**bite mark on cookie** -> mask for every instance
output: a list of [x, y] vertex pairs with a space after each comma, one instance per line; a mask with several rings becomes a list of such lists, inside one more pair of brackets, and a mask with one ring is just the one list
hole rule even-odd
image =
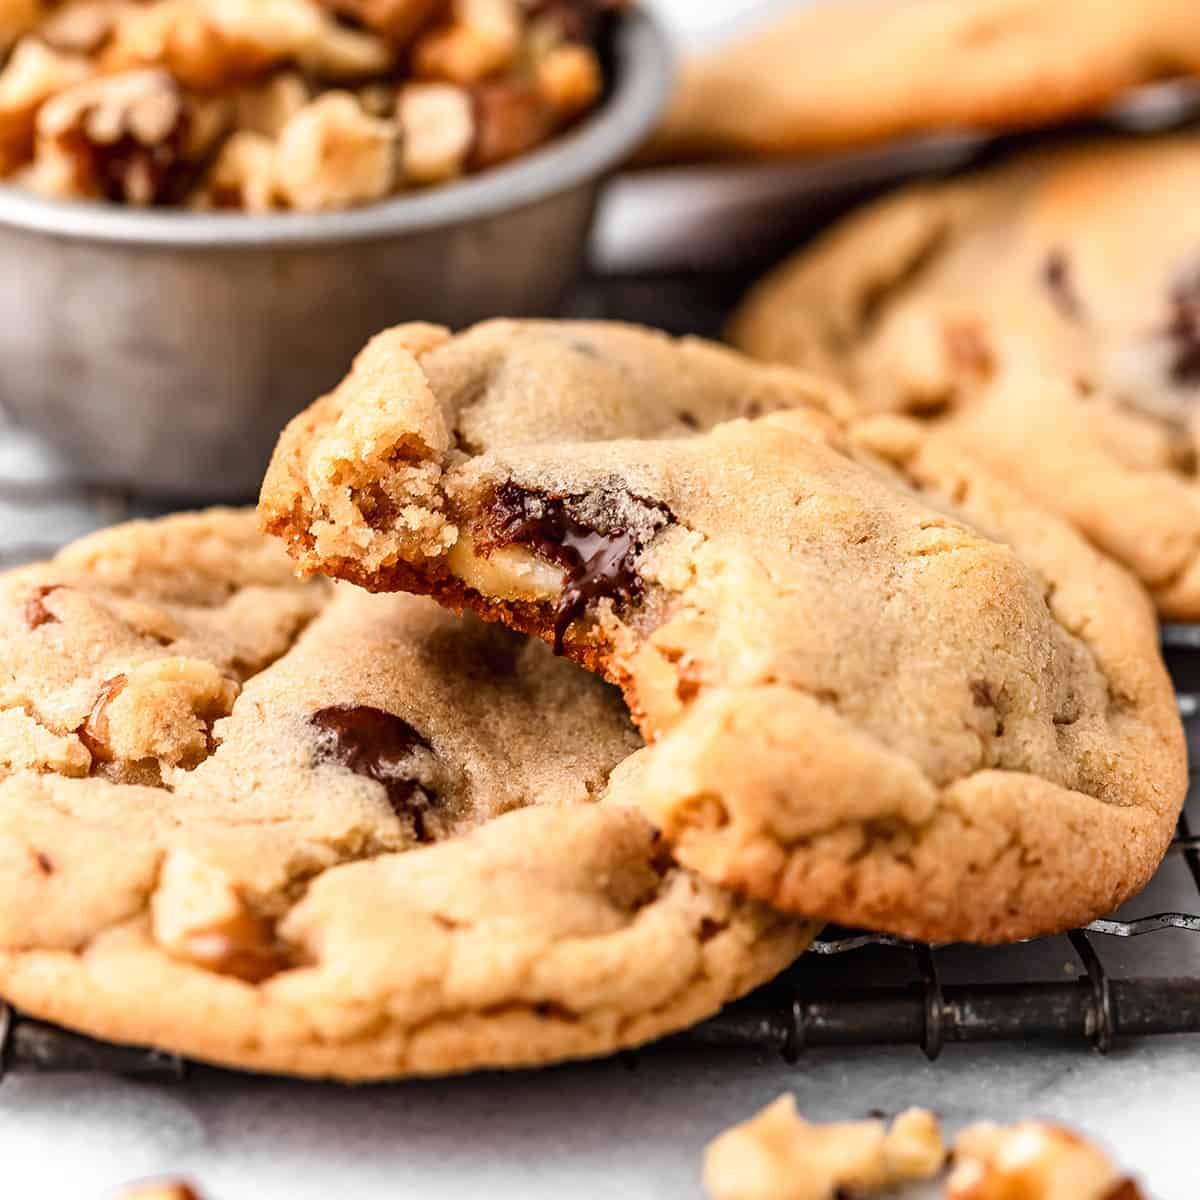
[[542, 494], [510, 482], [496, 489], [483, 539], [476, 542], [477, 552], [486, 558], [493, 549], [516, 545], [527, 548], [532, 555], [561, 569], [563, 577], [554, 618], [554, 650], [562, 655], [565, 633], [589, 608], [606, 599], [625, 603], [639, 598], [644, 586], [635, 563], [651, 534], [674, 519], [664, 505], [631, 495], [628, 500], [645, 510], [648, 533], [614, 523], [605, 529], [580, 518], [585, 497], [558, 497]]

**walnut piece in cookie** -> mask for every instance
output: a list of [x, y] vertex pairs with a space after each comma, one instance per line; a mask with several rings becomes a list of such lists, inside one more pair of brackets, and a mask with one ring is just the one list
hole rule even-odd
[[288, 207], [302, 211], [319, 211], [343, 208], [381, 198], [394, 189], [399, 161], [397, 130], [393, 124], [368, 115], [354, 96], [346, 92], [327, 92], [295, 113], [285, 125], [277, 142], [275, 174], [278, 192]]
[[1009, 1127], [986, 1122], [966, 1127], [954, 1141], [954, 1165], [945, 1186], [945, 1200], [1142, 1200], [1143, 1194], [1135, 1182], [1120, 1171], [1100, 1148], [1065, 1126], [1025, 1120]]
[[291, 961], [287, 948], [276, 938], [271, 922], [254, 911], [235, 882], [226, 873], [186, 850], [169, 851], [151, 902], [152, 937], [170, 956], [217, 973], [256, 984], [287, 968]]
[[154, 68], [93, 79], [62, 92], [44, 104], [37, 117], [35, 162], [29, 181], [36, 189], [57, 197], [99, 198], [142, 206], [169, 203], [184, 196], [202, 159], [221, 131], [224, 117], [219, 108], [187, 97], [169, 73]]
[[847, 1193], [864, 1196], [935, 1176], [943, 1167], [946, 1155], [937, 1118], [928, 1110], [910, 1109], [898, 1115], [889, 1126], [879, 1119], [812, 1125], [798, 1114], [794, 1096], [785, 1093], [747, 1122], [723, 1133], [706, 1148], [703, 1182], [712, 1200], [836, 1200]]

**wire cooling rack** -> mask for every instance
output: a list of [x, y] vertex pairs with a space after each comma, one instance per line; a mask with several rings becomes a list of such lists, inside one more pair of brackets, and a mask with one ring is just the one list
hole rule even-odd
[[[963, 979], [962, 947], [934, 947], [877, 934], [827, 930], [795, 967], [773, 984], [669, 1043], [774, 1051], [792, 1061], [808, 1046], [910, 1043], [934, 1060], [948, 1043], [1010, 1040], [1083, 1039], [1103, 1053], [1119, 1039], [1200, 1031], [1200, 937], [1182, 953], [1162, 954], [1161, 940], [1200, 932], [1200, 821], [1184, 814], [1160, 875], [1174, 872], [1173, 909], [1100, 919], [1061, 938], [968, 952], [971, 978]], [[65, 541], [115, 521], [160, 513], [163, 508], [126, 494], [80, 486], [40, 443], [5, 425], [0, 414], [0, 569], [47, 555]], [[102, 1043], [23, 1016], [0, 1003], [0, 1072], [96, 1071], [166, 1079], [183, 1077], [187, 1063], [175, 1056], [154, 1050]], [[1200, 762], [1200, 625], [1170, 625], [1163, 628], [1163, 643], [1196, 762]], [[663, 281], [625, 281], [621, 315], [630, 315], [643, 288], [662, 303]], [[685, 283], [677, 298], [715, 307], [725, 299]], [[1118, 973], [1105, 964], [1117, 944], [1131, 949]], [[1138, 905], [1159, 891], [1153, 882]], [[704, 325], [696, 311], [690, 323]]]

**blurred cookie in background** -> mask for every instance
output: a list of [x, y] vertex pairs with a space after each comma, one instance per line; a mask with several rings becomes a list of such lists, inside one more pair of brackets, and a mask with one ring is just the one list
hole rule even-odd
[[1200, 74], [1200, 26], [1190, 0], [1151, 0], [1135, 5], [1122, 0], [924, 0], [830, 0], [806, 4], [686, 63], [674, 101], [647, 154], [656, 161], [787, 158], [875, 144], [909, 135], [952, 129], [1005, 130], [1040, 126], [1097, 110], [1144, 82]]
[[930, 422], [1047, 508], [1068, 518], [1101, 548], [1130, 568], [1151, 591], [1163, 616], [1188, 620], [1200, 618], [1200, 484], [1196, 478], [1200, 375], [1200, 140], [1183, 135], [1151, 140], [1106, 140], [1030, 155], [960, 181], [913, 187], [850, 217], [756, 287], [732, 322], [732, 341], [758, 358], [818, 368], [845, 381], [862, 409], [911, 412]]

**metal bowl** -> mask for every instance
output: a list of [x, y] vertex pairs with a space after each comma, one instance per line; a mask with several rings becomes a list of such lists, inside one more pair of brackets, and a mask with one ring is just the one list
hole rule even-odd
[[553, 315], [582, 265], [599, 186], [651, 128], [664, 103], [670, 78], [670, 53], [663, 30], [645, 13], [632, 13], [617, 32], [612, 89], [603, 107], [574, 130], [515, 163], [448, 186], [346, 212], [263, 216], [132, 210], [98, 204], [49, 201], [7, 186], [0, 189], [0, 406], [59, 449], [84, 479], [190, 500], [253, 496], [279, 430], [293, 414], [337, 381], [367, 337], [389, 324], [414, 318], [459, 326], [493, 315]]

